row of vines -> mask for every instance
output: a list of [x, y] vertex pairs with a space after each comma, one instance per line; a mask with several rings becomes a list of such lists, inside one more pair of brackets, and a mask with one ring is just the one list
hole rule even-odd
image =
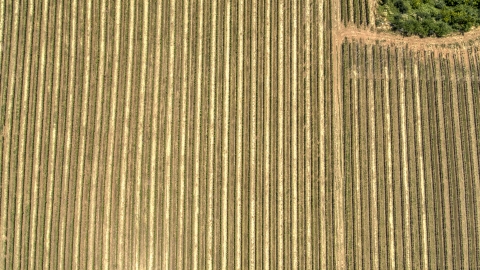
[[407, 46], [393, 47], [368, 44], [354, 40], [346, 40], [342, 46], [342, 71], [344, 130], [344, 163], [346, 210], [345, 214], [347, 261], [349, 267], [411, 268], [452, 269], [469, 269], [478, 268], [480, 264], [479, 199], [480, 186], [479, 177], [480, 135], [479, 92], [480, 54], [477, 48], [442, 51], [419, 51], [411, 49]]
[[342, 22], [344, 25], [353, 24], [357, 26], [365, 27], [375, 25], [374, 12], [376, 6], [373, 0], [346, 0], [344, 1], [339, 1]]

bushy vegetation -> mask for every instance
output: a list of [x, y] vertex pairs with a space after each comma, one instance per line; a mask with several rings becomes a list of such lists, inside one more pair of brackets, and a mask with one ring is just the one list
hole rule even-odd
[[421, 37], [434, 36], [441, 37], [453, 32], [459, 32], [463, 33], [469, 31], [472, 27], [480, 25], [480, 0], [380, 0], [379, 11], [380, 15], [386, 16], [391, 25], [393, 30], [401, 33], [406, 36], [417, 35]]

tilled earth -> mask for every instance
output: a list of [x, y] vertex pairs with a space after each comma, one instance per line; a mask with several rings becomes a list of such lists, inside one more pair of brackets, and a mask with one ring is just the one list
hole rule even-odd
[[434, 41], [400, 37], [374, 31], [373, 13], [366, 12], [372, 0], [349, 0], [341, 4], [328, 0], [224, 0], [138, 0], [124, 1], [88, 0], [0, 1], [0, 181], [0, 269], [295, 269], [374, 268], [471, 269], [480, 268], [480, 93], [480, 57], [478, 32]]

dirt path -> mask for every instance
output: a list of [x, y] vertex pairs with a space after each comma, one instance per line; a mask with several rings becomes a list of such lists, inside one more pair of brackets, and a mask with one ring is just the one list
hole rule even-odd
[[462, 35], [454, 35], [441, 38], [428, 37], [426, 38], [421, 38], [417, 36], [405, 37], [392, 32], [378, 31], [365, 28], [360, 28], [353, 25], [344, 26], [343, 24], [338, 24], [338, 28], [332, 30], [336, 36], [338, 41], [342, 41], [345, 39], [358, 39], [368, 44], [376, 44], [378, 43], [393, 46], [403, 46], [408, 45], [409, 49], [424, 50], [428, 48], [433, 48], [455, 46], [463, 46], [470, 43], [474, 43], [476, 44], [480, 43], [480, 28], [475, 29]]

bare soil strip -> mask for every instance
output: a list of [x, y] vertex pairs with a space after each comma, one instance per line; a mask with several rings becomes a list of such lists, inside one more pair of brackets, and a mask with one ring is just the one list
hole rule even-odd
[[[71, 154], [72, 142], [71, 144], [72, 138], [73, 112], [75, 88], [75, 68], [77, 59], [76, 58], [76, 52], [77, 48], [76, 45], [77, 37], [76, 39], [77, 25], [76, 26], [77, 18], [77, 1], [75, 0], [71, 4], [71, 17], [72, 19], [70, 33], [70, 52], [68, 85], [67, 118], [66, 117], [67, 128], [65, 142], [65, 147], [63, 161], [64, 159], [62, 177], [64, 179], [69, 179], [70, 171]], [[59, 235], [59, 242], [60, 244], [58, 254], [59, 252], [58, 265], [59, 269], [64, 269], [64, 262], [66, 239], [66, 230], [68, 201], [63, 201], [61, 208], [61, 217]], [[66, 198], [68, 196], [69, 186], [69, 181], [65, 180], [62, 184], [62, 197]]]
[[[2, 18], [0, 21], [0, 74], [3, 70], [4, 74], [5, 74], [3, 67], [3, 60], [5, 55], [4, 38], [4, 29], [7, 19], [5, 15], [5, 2], [2, 0], [0, 3], [0, 18]], [[2, 107], [0, 111], [0, 121], [3, 125], [5, 114], [3, 107], [5, 104], [4, 96], [6, 93], [5, 89], [0, 96], [0, 103]], [[0, 171], [3, 164], [2, 158], [4, 143], [3, 145], [4, 140], [3, 133], [3, 126], [2, 128], [2, 132], [0, 132]], [[0, 258], [3, 262], [3, 242], [1, 232], [0, 235]], [[2, 79], [0, 80], [1, 86], [3, 87]], [[0, 224], [2, 219], [0, 216]], [[0, 263], [1, 266], [4, 263]], [[1, 201], [0, 206], [1, 208]], [[0, 227], [1, 229], [1, 224]]]
[[[45, 1], [43, 6], [41, 27], [42, 31], [40, 35], [41, 48], [40, 49], [40, 58], [37, 85], [37, 106], [35, 110], [36, 117], [35, 120], [35, 136], [33, 160], [33, 165], [32, 180], [34, 188], [33, 201], [32, 205], [33, 213], [37, 213], [38, 205], [38, 188], [40, 180], [40, 156], [42, 144], [43, 107], [43, 103], [45, 91], [51, 92], [50, 85], [46, 85], [45, 81], [46, 67], [47, 36], [48, 26], [48, 1]], [[37, 215], [32, 215], [31, 217], [30, 238], [29, 236], [30, 244], [29, 266], [33, 267], [35, 262], [35, 247], [37, 236]], [[46, 230], [45, 234], [49, 236], [50, 232]]]
[[[28, 8], [28, 16], [26, 37], [27, 39], [25, 47], [26, 54], [25, 56], [24, 63], [22, 93], [19, 140], [17, 163], [18, 169], [17, 173], [16, 186], [15, 228], [13, 268], [18, 269], [20, 268], [20, 249], [22, 236], [23, 198], [25, 163], [25, 150], [26, 140], [27, 118], [29, 108], [28, 105], [30, 90], [30, 76], [33, 29], [34, 25], [33, 18], [34, 7], [33, 3], [29, 3]], [[32, 216], [36, 217], [38, 190], [38, 178], [33, 184], [32, 183], [34, 192], [32, 206], [33, 209]], [[35, 220], [32, 221], [32, 226], [29, 231], [30, 235], [30, 239], [35, 239], [36, 234], [35, 230], [36, 228]], [[35, 246], [34, 244], [30, 246], [29, 260], [33, 261], [35, 257]], [[45, 45], [45, 38], [43, 38], [43, 48]], [[42, 17], [42, 24], [45, 21]], [[8, 170], [8, 166], [4, 166], [7, 170]], [[43, 54], [43, 61], [45, 57]]]
[[[148, 242], [147, 269], [151, 270], [154, 268], [155, 240], [155, 214], [156, 210], [155, 206], [156, 198], [156, 166], [157, 148], [158, 128], [160, 80], [154, 80], [152, 118], [152, 142], [150, 150], [150, 189], [148, 201], [149, 206], [148, 223], [148, 236], [149, 240]], [[155, 54], [154, 77], [159, 78], [161, 73], [160, 69], [161, 53], [161, 42], [162, 8], [163, 1], [157, 1], [157, 13], [155, 43]]]
[[[0, 18], [2, 18], [0, 21], [0, 74], [3, 70], [3, 66], [4, 52], [5, 51], [4, 44], [4, 26], [7, 20], [5, 14], [5, 4], [3, 0], [0, 3]], [[5, 89], [0, 96], [2, 108], [0, 112], [0, 122], [4, 125], [3, 123], [5, 115], [3, 108], [5, 102], [3, 98], [6, 93]], [[0, 169], [3, 164], [2, 158], [3, 150], [4, 145], [3, 144], [4, 139], [3, 136], [3, 125], [2, 130], [0, 138]], [[2, 233], [0, 233], [0, 258], [3, 262], [3, 243]], [[3, 218], [0, 217], [0, 223]], [[0, 80], [0, 83], [2, 83], [2, 80]], [[4, 266], [2, 262], [1, 265]], [[0, 228], [2, 228], [1, 226], [0, 224]], [[0, 206], [1, 208], [1, 201]], [[3, 88], [3, 84], [2, 85]]]
[[[440, 172], [442, 171], [441, 158], [441, 147], [437, 147], [441, 137], [441, 133], [438, 133], [439, 123], [437, 116], [437, 94], [435, 90], [433, 97], [429, 99], [429, 106], [435, 109], [429, 112], [429, 117], [430, 127], [433, 134], [439, 134], [436, 136], [432, 136], [431, 146], [433, 167], [432, 172], [435, 178], [436, 177], [441, 179], [433, 182], [433, 188], [436, 194], [435, 206], [436, 234], [435, 240], [438, 244], [436, 255], [439, 266], [446, 264], [444, 259], [446, 255], [445, 248], [445, 239], [443, 231], [444, 226], [443, 215], [444, 204], [443, 203], [443, 193], [442, 191], [443, 181], [440, 177]], [[428, 73], [430, 77], [437, 79], [440, 77], [435, 74], [435, 63], [433, 54], [427, 54], [428, 68]], [[435, 86], [440, 83], [432, 80], [431, 86]]]
[[223, 127], [222, 134], [222, 206], [221, 223], [222, 233], [221, 240], [222, 238], [221, 250], [222, 248], [221, 257], [221, 269], [223, 270], [227, 269], [227, 258], [228, 242], [227, 235], [228, 231], [227, 228], [228, 198], [229, 162], [228, 158], [229, 148], [229, 142], [228, 138], [229, 132], [229, 116], [230, 76], [230, 34], [231, 6], [230, 0], [227, 0], [226, 5], [226, 15], [225, 38], [224, 81], [223, 110], [223, 119], [222, 123]]
[[375, 16], [377, 9], [378, 2], [374, 0], [367, 0], [368, 2], [367, 7], [368, 5], [369, 10], [368, 11], [369, 26], [372, 28], [376, 27], [375, 26]]
[[426, 207], [424, 166], [423, 153], [422, 137], [423, 139], [422, 132], [421, 109], [420, 92], [419, 76], [418, 71], [418, 66], [415, 62], [414, 67], [415, 96], [416, 125], [417, 133], [417, 151], [418, 155], [417, 159], [417, 163], [419, 167], [420, 193], [420, 198], [422, 239], [422, 243], [423, 267], [428, 268], [427, 237], [428, 239], [427, 232]]
[[214, 211], [214, 163], [215, 131], [216, 87], [215, 83], [216, 65], [216, 33], [217, 1], [215, 0], [212, 3], [212, 37], [210, 57], [210, 75], [209, 100], [210, 104], [209, 109], [209, 116], [208, 133], [209, 139], [208, 146], [209, 144], [208, 153], [208, 186], [207, 205], [208, 217], [207, 248], [206, 246], [207, 254], [207, 269], [213, 269], [213, 251]]
[[[359, 104], [358, 76], [358, 59], [353, 59], [353, 88], [352, 86], [353, 94], [353, 134], [354, 159], [354, 203], [355, 207], [354, 212], [355, 236], [356, 264], [360, 266], [362, 263], [363, 254], [362, 241], [362, 237], [361, 218], [362, 214], [361, 201], [361, 190], [360, 186], [361, 182], [360, 171], [360, 149]], [[355, 52], [359, 47], [355, 44], [354, 48]]]
[[199, 11], [197, 44], [198, 48], [196, 72], [196, 99], [195, 103], [196, 107], [195, 112], [195, 122], [194, 155], [194, 188], [193, 195], [194, 199], [193, 208], [194, 215], [193, 219], [193, 239], [192, 262], [193, 270], [198, 269], [199, 253], [199, 214], [200, 208], [199, 204], [200, 174], [200, 134], [201, 128], [200, 121], [201, 113], [202, 87], [201, 83], [202, 75], [202, 63], [203, 27], [203, 0], [199, 0]]
[[174, 77], [175, 33], [175, 22], [176, 6], [175, 1], [170, 2], [169, 19], [169, 40], [168, 63], [167, 102], [167, 114], [165, 148], [164, 195], [164, 204], [163, 227], [163, 258], [162, 267], [166, 269], [170, 268], [170, 192], [172, 167], [172, 144], [173, 114]]
[[[0, 3], [0, 60], [0, 74], [3, 70], [3, 62], [5, 50], [4, 43], [4, 29], [7, 19], [5, 15], [5, 2], [2, 0]], [[0, 111], [0, 121], [4, 126], [3, 120], [4, 122], [5, 113], [3, 107], [5, 105], [4, 96], [6, 93], [5, 89], [0, 96], [0, 103], [2, 107]], [[3, 140], [4, 142], [3, 133], [3, 125], [2, 128], [2, 132], [0, 132], [0, 171], [3, 163], [2, 161], [3, 147]], [[0, 251], [2, 251], [0, 254], [0, 258], [3, 258], [3, 243], [2, 237], [0, 232]], [[2, 83], [2, 80], [0, 80], [0, 83]], [[0, 85], [3, 87], [3, 84]], [[1, 208], [1, 201], [0, 206]], [[0, 219], [1, 221], [1, 216]], [[1, 224], [0, 227], [1, 229]]]
[[256, 41], [258, 37], [257, 34], [257, 19], [258, 13], [257, 8], [257, 0], [252, 0], [252, 33], [251, 56], [251, 77], [252, 77], [250, 89], [251, 89], [251, 98], [250, 102], [251, 106], [250, 127], [250, 132], [251, 136], [250, 141], [250, 171], [249, 169], [250, 191], [249, 200], [250, 200], [249, 223], [249, 243], [250, 247], [249, 252], [249, 269], [252, 270], [256, 268], [256, 241], [255, 237], [256, 233], [256, 189], [257, 179], [256, 175], [257, 149], [256, 151], [257, 146], [256, 142], [257, 138], [257, 132], [256, 128], [257, 124], [257, 73], [256, 65], [257, 59], [257, 45]]
[[354, 1], [356, 0], [348, 0], [348, 6], [350, 7], [350, 11], [348, 15], [349, 21], [353, 22], [354, 20], [354, 12], [351, 10], [354, 9]]
[[[244, 0], [239, 1], [238, 14], [238, 34], [237, 38], [238, 46], [238, 57], [237, 62], [238, 67], [236, 97], [236, 117], [235, 162], [235, 178], [236, 182], [235, 193], [235, 269], [242, 269], [242, 264], [241, 260], [242, 250], [241, 242], [242, 238], [242, 192], [243, 172], [242, 174], [243, 158], [242, 148], [243, 128], [243, 82], [244, 40]], [[228, 121], [224, 124], [228, 125]]]
[[[111, 99], [109, 118], [108, 136], [107, 157], [104, 201], [105, 205], [104, 215], [103, 240], [104, 245], [102, 252], [103, 261], [102, 264], [103, 269], [105, 270], [110, 268], [110, 258], [111, 228], [112, 191], [111, 193], [113, 177], [113, 161], [115, 137], [115, 129], [117, 105], [117, 97], [119, 74], [120, 40], [121, 3], [121, 1], [117, 0], [115, 4], [115, 29], [114, 37], [115, 43], [114, 47], [112, 80]], [[151, 207], [155, 205], [152, 203]]]
[[[373, 65], [369, 63], [367, 70], [368, 76], [367, 74], [368, 102], [369, 131], [368, 138], [369, 136], [370, 168], [370, 179], [371, 219], [372, 241], [372, 255], [373, 269], [379, 269], [378, 225], [377, 200], [377, 183], [376, 152], [376, 134], [375, 130], [376, 126], [375, 115], [375, 101], [373, 81]], [[374, 61], [372, 57], [372, 46], [367, 46], [367, 59]]]
[[104, 84], [105, 60], [106, 18], [106, 2], [102, 0], [100, 15], [101, 13], [100, 50], [98, 74], [98, 86], [97, 93], [95, 119], [94, 152], [93, 157], [91, 187], [90, 191], [89, 214], [88, 237], [88, 245], [87, 268], [92, 269], [94, 268], [94, 257], [96, 249], [94, 240], [95, 240], [96, 225], [95, 218], [97, 208], [96, 204], [97, 200], [97, 190], [98, 174], [100, 150], [101, 146], [100, 143], [101, 137], [100, 139], [102, 124], [102, 108]]
[[[452, 83], [453, 90], [451, 94], [452, 98], [454, 119], [455, 139], [456, 154], [458, 173], [459, 186], [460, 194], [460, 203], [461, 225], [463, 265], [465, 269], [469, 268], [468, 236], [467, 227], [467, 221], [465, 189], [465, 185], [463, 160], [463, 156], [461, 144], [460, 124], [459, 115], [459, 111], [458, 106], [459, 106], [457, 83]], [[450, 68], [450, 74], [452, 82], [456, 82], [455, 68], [453, 56], [450, 53], [450, 60], [449, 58]]]
[[363, 248], [362, 253], [363, 257], [361, 263], [362, 267], [371, 268], [371, 259], [370, 261], [372, 246], [371, 240], [370, 213], [370, 193], [369, 166], [369, 142], [368, 135], [369, 131], [368, 126], [368, 113], [369, 109], [368, 102], [367, 67], [367, 46], [361, 43], [357, 43], [357, 49], [358, 59], [357, 66], [359, 82], [358, 85], [358, 101], [359, 115], [358, 119], [359, 129], [359, 160], [360, 176], [359, 191], [361, 211], [360, 214], [360, 233]]
[[129, 125], [130, 121], [131, 91], [132, 91], [133, 46], [135, 19], [135, 4], [129, 5], [128, 38], [127, 67], [125, 97], [125, 102], [122, 133], [121, 159], [120, 176], [119, 206], [118, 223], [118, 239], [117, 243], [118, 261], [118, 266], [120, 269], [124, 268], [125, 258], [125, 239], [126, 235], [125, 228], [126, 211], [127, 173], [127, 161], [129, 152], [128, 149], [128, 141], [130, 129]]
[[5, 2], [2, 0], [0, 3], [0, 18], [2, 18], [0, 21], [0, 71], [1, 69], [2, 64], [4, 49], [4, 33], [5, 15]]
[[[474, 113], [473, 94], [472, 89], [472, 84], [471, 80], [466, 80], [467, 86], [467, 93], [468, 113], [469, 111], [468, 118], [469, 132], [470, 140], [472, 161], [474, 182], [474, 188], [476, 191], [480, 190], [480, 183], [479, 160], [477, 146], [477, 140], [475, 120]], [[477, 242], [477, 247], [480, 247], [480, 218], [477, 217], [476, 220]], [[466, 50], [463, 50], [462, 56], [465, 62], [463, 63], [468, 63], [470, 59]], [[480, 200], [476, 199], [475, 202], [475, 210], [477, 214], [480, 213]], [[472, 70], [470, 69], [470, 65], [466, 65], [466, 74], [471, 74]]]
[[432, 132], [434, 127], [432, 119], [436, 106], [430, 105], [435, 101], [434, 92], [429, 93], [422, 89], [429, 89], [433, 88], [435, 76], [433, 76], [432, 67], [431, 54], [425, 52], [420, 54], [420, 69], [419, 78], [427, 77], [431, 79], [421, 81], [420, 92], [421, 101], [422, 125], [423, 145], [424, 152], [423, 153], [425, 164], [426, 203], [428, 243], [428, 251], [429, 267], [434, 268], [438, 268], [438, 255], [439, 251], [437, 247], [442, 245], [437, 243], [438, 224], [442, 221], [435, 216], [439, 211], [437, 198], [442, 194], [435, 192], [439, 181], [435, 181], [435, 174], [439, 172], [436, 151], [438, 147], [436, 141], [437, 139], [436, 132]]
[[[85, 156], [88, 111], [88, 107], [90, 84], [90, 79], [91, 37], [92, 28], [91, 24], [92, 18], [92, 1], [89, 0], [87, 4], [86, 25], [84, 47], [84, 67], [82, 97], [81, 118], [80, 140], [79, 138], [80, 146], [78, 157], [77, 177], [76, 178], [77, 182], [76, 186], [75, 213], [74, 223], [80, 223], [81, 221], [83, 198], [84, 178]], [[75, 226], [74, 232], [73, 255], [73, 260], [72, 265], [73, 269], [79, 269], [80, 243], [80, 230], [81, 226]], [[41, 123], [40, 118], [36, 123]]]
[[[480, 55], [478, 49], [479, 48], [472, 48], [473, 54], [470, 59], [472, 60], [471, 69], [474, 72], [470, 74], [477, 74], [477, 76], [473, 77], [477, 79], [473, 81], [477, 87], [480, 83], [480, 75], [478, 75], [478, 71], [480, 70]], [[477, 239], [477, 243], [480, 243], [480, 201], [478, 198], [475, 200], [476, 208], [476, 221]], [[480, 186], [480, 179], [476, 178], [478, 179], [475, 179], [475, 190], [474, 194], [478, 194]], [[479, 258], [480, 260], [480, 250], [477, 245], [477, 258]], [[480, 147], [478, 142], [479, 138], [477, 137], [477, 151], [480, 151], [478, 148]], [[473, 101], [478, 107], [478, 102], [476, 97]], [[478, 118], [475, 127], [478, 127], [479, 123]], [[476, 108], [477, 112], [480, 108]], [[474, 71], [477, 70], [477, 72]], [[475, 196], [478, 197], [478, 195]]]
[[341, 40], [335, 31], [341, 24], [340, 3], [336, 1], [331, 1], [332, 29], [332, 57], [332, 87], [333, 91], [332, 96], [332, 122], [333, 156], [333, 175], [335, 180], [333, 186], [333, 206], [334, 212], [333, 216], [334, 222], [334, 229], [335, 267], [341, 269], [346, 268], [345, 241], [344, 215], [345, 187], [343, 170], [344, 166], [343, 153], [343, 114], [343, 105], [342, 101], [343, 93], [340, 82], [341, 72], [340, 63], [340, 52]]
[[186, 170], [186, 152], [187, 120], [187, 109], [188, 83], [187, 79], [188, 71], [187, 67], [188, 61], [188, 56], [189, 48], [188, 44], [189, 22], [189, 1], [184, 1], [183, 6], [183, 22], [182, 45], [182, 77], [181, 92], [182, 90], [181, 99], [181, 126], [180, 137], [181, 135], [180, 144], [180, 173], [179, 177], [180, 183], [179, 197], [178, 230], [178, 242], [180, 243], [177, 249], [177, 266], [182, 270], [184, 263], [184, 237], [185, 239], [184, 231], [185, 223], [184, 225], [185, 211], [185, 192]]
[[293, 20], [292, 53], [292, 80], [293, 78], [292, 87], [292, 134], [291, 142], [292, 152], [292, 173], [291, 177], [292, 193], [292, 235], [292, 269], [297, 269], [298, 265], [298, 193], [298, 141], [297, 134], [298, 118], [297, 114], [298, 108], [298, 95], [297, 72], [297, 5], [296, 0], [293, 3]]
[[326, 181], [325, 177], [326, 175], [325, 169], [326, 165], [325, 160], [325, 90], [325, 81], [324, 34], [324, 0], [320, 0], [318, 6], [319, 6], [318, 17], [319, 38], [318, 53], [319, 57], [318, 62], [319, 63], [318, 72], [319, 90], [318, 88], [319, 118], [320, 127], [319, 134], [320, 132], [319, 141], [319, 182], [320, 190], [319, 194], [320, 200], [319, 206], [320, 210], [319, 216], [320, 222], [320, 269], [326, 269], [327, 265], [327, 247], [326, 240], [327, 236], [326, 219], [325, 221], [326, 213], [325, 189]]
[[305, 123], [306, 143], [305, 164], [305, 189], [306, 219], [306, 269], [313, 269], [312, 241], [312, 174], [312, 136], [311, 125], [312, 127], [311, 114], [312, 109], [311, 106], [311, 71], [310, 73], [311, 65], [311, 25], [312, 21], [311, 10], [312, 2], [309, 0], [305, 1], [306, 5], [305, 9], [306, 13], [306, 37], [305, 46], [306, 50], [305, 71], [305, 111], [306, 116]]
[[[147, 63], [148, 37], [149, 31], [148, 27], [149, 21], [148, 13], [149, 9], [149, 0], [144, 0], [143, 5], [143, 15], [142, 38], [141, 67], [139, 104], [138, 113], [136, 154], [135, 167], [135, 188], [134, 211], [134, 231], [140, 231], [140, 217], [142, 177], [142, 167], [144, 128], [145, 106], [146, 83]], [[140, 235], [138, 232], [135, 236], [133, 243], [135, 269], [139, 269], [140, 265]]]
[[395, 269], [395, 238], [394, 215], [394, 204], [393, 181], [392, 142], [391, 135], [391, 123], [390, 100], [390, 82], [388, 66], [388, 61], [383, 68], [385, 81], [384, 98], [385, 129], [387, 142], [387, 187], [388, 209], [388, 229], [389, 249], [390, 269]]
[[404, 62], [403, 56], [396, 56], [399, 57], [399, 66], [397, 67], [399, 70], [399, 75], [400, 107], [401, 129], [402, 173], [403, 186], [404, 208], [404, 216], [403, 214], [404, 222], [404, 230], [405, 252], [405, 263], [407, 268], [411, 268], [411, 233], [410, 222], [410, 195], [408, 177], [409, 177], [408, 162], [407, 149], [407, 145], [406, 116], [405, 91]]
[[52, 92], [53, 90], [52, 99], [53, 104], [50, 116], [52, 120], [50, 131], [49, 154], [48, 159], [47, 194], [46, 217], [45, 227], [44, 252], [44, 261], [43, 266], [46, 270], [50, 268], [50, 256], [52, 252], [51, 247], [52, 222], [54, 198], [55, 172], [55, 167], [57, 148], [58, 123], [59, 103], [60, 78], [62, 34], [63, 26], [63, 3], [62, 0], [57, 8], [56, 22], [55, 51], [54, 70]]
[[264, 216], [263, 220], [264, 224], [263, 249], [264, 249], [263, 258], [263, 269], [270, 270], [270, 233], [271, 229], [270, 220], [270, 179], [271, 169], [270, 162], [271, 158], [270, 145], [270, 139], [271, 105], [270, 101], [271, 97], [271, 64], [270, 66], [271, 57], [271, 0], [266, 0], [266, 19], [265, 60], [265, 86], [264, 91], [265, 109], [264, 154], [264, 162], [265, 166], [264, 173], [264, 191], [263, 195], [264, 203]]
[[284, 155], [283, 136], [284, 132], [283, 128], [284, 124], [284, 80], [284, 10], [284, 0], [280, 0], [278, 13], [279, 21], [278, 60], [278, 133], [277, 158], [278, 174], [277, 179], [278, 183], [277, 198], [277, 210], [278, 214], [277, 219], [277, 266], [279, 270], [283, 270], [284, 266], [284, 239], [283, 241], [284, 233], [284, 225], [282, 221], [284, 220], [284, 189], [283, 185], [284, 177], [284, 172], [283, 163]]
[[[443, 84], [442, 86], [437, 88], [437, 96], [438, 116], [440, 136], [441, 159], [442, 173], [443, 194], [444, 206], [444, 214], [445, 230], [446, 232], [444, 237], [446, 242], [445, 248], [446, 252], [446, 259], [449, 269], [453, 269], [452, 261], [452, 250], [451, 227], [450, 209], [449, 184], [448, 177], [446, 145], [444, 117], [443, 102]], [[442, 82], [441, 75], [440, 65], [438, 60], [436, 60], [434, 69], [436, 76], [437, 82], [438, 82]], [[438, 55], [437, 53], [435, 58], [438, 59]]]

